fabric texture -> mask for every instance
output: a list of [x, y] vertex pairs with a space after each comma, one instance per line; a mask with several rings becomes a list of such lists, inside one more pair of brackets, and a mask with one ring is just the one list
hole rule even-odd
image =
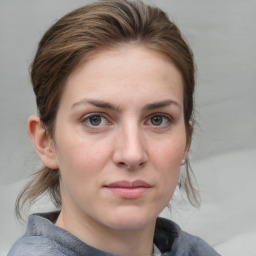
[[[7, 256], [97, 256], [115, 256], [113, 254], [99, 250], [83, 242], [69, 232], [59, 227], [54, 224], [58, 216], [59, 212], [50, 212], [52, 213], [34, 214], [29, 217], [26, 233], [13, 245], [13, 246]], [[168, 256], [216, 256], [220, 255], [204, 241], [198, 237], [189, 234], [181, 230], [179, 226], [172, 221], [162, 218], [158, 218], [157, 220], [154, 238], [154, 245], [160, 250], [161, 255]]]

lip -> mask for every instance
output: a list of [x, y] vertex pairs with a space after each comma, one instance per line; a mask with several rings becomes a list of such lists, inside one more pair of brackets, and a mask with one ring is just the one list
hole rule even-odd
[[122, 181], [117, 181], [106, 185], [103, 187], [107, 189], [117, 196], [124, 199], [137, 199], [141, 197], [147, 192], [151, 189], [151, 185], [146, 182], [142, 180], [138, 180], [132, 181], [120, 180]]

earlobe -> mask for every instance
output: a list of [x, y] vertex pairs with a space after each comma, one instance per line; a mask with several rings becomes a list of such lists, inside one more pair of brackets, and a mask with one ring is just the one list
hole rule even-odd
[[52, 140], [47, 132], [43, 126], [39, 116], [34, 115], [29, 117], [27, 127], [28, 133], [30, 137], [36, 152], [43, 164], [52, 169], [58, 169], [58, 165], [55, 152], [54, 146]]

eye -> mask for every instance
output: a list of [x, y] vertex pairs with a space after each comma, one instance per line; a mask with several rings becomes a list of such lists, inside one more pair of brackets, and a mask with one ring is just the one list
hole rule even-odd
[[92, 116], [88, 118], [89, 123], [93, 126], [96, 126], [100, 125], [102, 121], [102, 117], [98, 115], [94, 115], [96, 116]]
[[158, 126], [162, 124], [163, 122], [163, 117], [161, 116], [155, 116], [150, 119], [151, 123], [152, 124], [156, 126]]
[[167, 125], [171, 122], [171, 118], [168, 116], [161, 114], [157, 114], [155, 115], [150, 117], [149, 121], [148, 119], [148, 124], [152, 126], [161, 127], [169, 126]]
[[99, 114], [92, 114], [85, 116], [86, 117], [82, 120], [83, 124], [84, 124], [89, 127], [100, 127], [105, 125], [109, 125], [110, 123], [103, 115]]

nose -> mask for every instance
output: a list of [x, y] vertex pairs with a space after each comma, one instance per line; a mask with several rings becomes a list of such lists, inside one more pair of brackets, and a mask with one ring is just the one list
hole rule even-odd
[[132, 169], [136, 169], [141, 167], [145, 165], [145, 164], [148, 160], [148, 156], [145, 147], [143, 137], [140, 130], [139, 131], [139, 127], [135, 126], [131, 127], [132, 126], [120, 130], [117, 137], [116, 138], [115, 146], [115, 150], [113, 154], [113, 161], [120, 167], [126, 168], [131, 170]]

